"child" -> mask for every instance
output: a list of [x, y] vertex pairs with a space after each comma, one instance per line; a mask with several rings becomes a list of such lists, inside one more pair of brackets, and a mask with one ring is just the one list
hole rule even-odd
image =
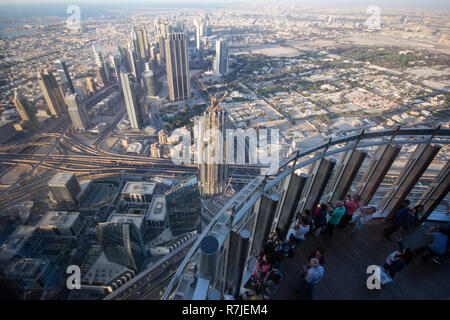
[[373, 218], [376, 212], [376, 208], [372, 206], [370, 207], [363, 207], [357, 210], [353, 216], [352, 221], [350, 222], [353, 226], [352, 233], [357, 233], [364, 224]]

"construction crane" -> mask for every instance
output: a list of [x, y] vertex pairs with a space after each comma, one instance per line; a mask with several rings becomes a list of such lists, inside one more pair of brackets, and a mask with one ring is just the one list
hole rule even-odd
[[231, 176], [227, 183], [223, 193], [222, 192], [221, 198], [223, 199], [228, 188], [231, 182], [232, 178]]
[[227, 91], [222, 97], [216, 105], [216, 99], [217, 93], [212, 96], [206, 88], [201, 80], [199, 78], [198, 82], [199, 81], [201, 85], [203, 90], [206, 92], [210, 99], [210, 106], [208, 110], [208, 112], [214, 112], [219, 106], [228, 93]]

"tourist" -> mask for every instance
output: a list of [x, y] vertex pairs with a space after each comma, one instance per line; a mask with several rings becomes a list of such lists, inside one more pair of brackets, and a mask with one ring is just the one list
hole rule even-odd
[[332, 236], [333, 235], [333, 231], [339, 223], [345, 213], [345, 209], [346, 210], [342, 201], [338, 200], [336, 203], [336, 206], [334, 210], [330, 213], [329, 212], [330, 217], [324, 231], [324, 235]]
[[345, 213], [340, 222], [338, 226], [339, 229], [344, 229], [347, 225], [352, 219], [354, 213], [359, 209], [361, 205], [360, 202], [360, 198], [358, 195], [354, 195], [351, 199], [349, 195], [344, 203], [345, 209]]
[[409, 248], [405, 248], [404, 244], [402, 242], [402, 238], [398, 237], [399, 250], [392, 253], [388, 256], [384, 265], [384, 269], [388, 272], [389, 276], [393, 279], [396, 273], [404, 269], [405, 266], [410, 263], [413, 256], [412, 252]]
[[416, 205], [413, 209], [413, 222], [414, 224], [418, 224], [421, 217], [423, 213], [424, 208], [423, 205], [419, 204], [420, 205]]
[[312, 215], [310, 210], [309, 209], [305, 209], [303, 215], [303, 220], [305, 223], [305, 224], [309, 226], [309, 231], [312, 231], [314, 228], [314, 223]]
[[313, 217], [315, 229], [314, 231], [314, 235], [317, 236], [320, 234], [321, 230], [327, 223], [327, 215], [328, 213], [327, 208], [328, 206], [326, 204], [322, 203], [317, 208]]
[[436, 227], [432, 227], [424, 234], [432, 238], [432, 243], [428, 245], [422, 247], [415, 250], [415, 252], [418, 256], [424, 252], [428, 253], [422, 259], [422, 261], [426, 262], [432, 257], [436, 255], [441, 256], [446, 252], [448, 237], [445, 233], [445, 229]]
[[320, 265], [320, 261], [316, 258], [312, 258], [309, 262], [308, 266], [303, 266], [305, 273], [304, 277], [302, 279], [300, 287], [297, 292], [300, 294], [303, 299], [311, 300], [313, 297], [314, 286], [318, 284], [322, 279], [324, 272], [324, 267]]
[[290, 229], [288, 233], [287, 238], [291, 243], [299, 244], [301, 241], [305, 240], [305, 235], [309, 232], [310, 228], [310, 226], [306, 224], [306, 219], [301, 217], [300, 222], [300, 223], [295, 225], [294, 227]]
[[317, 258], [319, 261], [320, 265], [324, 266], [325, 261], [324, 250], [320, 247], [315, 250], [313, 250], [310, 254], [308, 258], [308, 262], [309, 261], [313, 258]]
[[281, 272], [282, 271], [274, 268], [269, 273], [265, 282], [264, 281], [265, 288], [265, 292], [264, 299], [268, 300], [272, 298], [274, 294], [278, 291], [279, 285], [280, 282], [283, 277]]
[[392, 225], [383, 231], [386, 238], [390, 241], [391, 241], [390, 236], [401, 228], [405, 228], [410, 224], [412, 215], [411, 214], [412, 211], [409, 210], [410, 201], [408, 200], [404, 200], [401, 207], [397, 213], [396, 214]]
[[374, 218], [376, 212], [376, 208], [373, 206], [369, 207], [363, 207], [358, 210], [357, 211], [353, 216], [352, 221], [349, 223], [353, 225], [352, 232], [353, 233], [357, 233], [365, 223]]

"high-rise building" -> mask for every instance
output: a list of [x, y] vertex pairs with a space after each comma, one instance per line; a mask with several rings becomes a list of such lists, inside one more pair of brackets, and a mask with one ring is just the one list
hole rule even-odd
[[82, 220], [79, 212], [53, 211], [48, 211], [41, 219], [37, 224], [38, 230], [40, 235], [48, 237], [59, 238], [74, 238], [78, 236], [82, 227]]
[[226, 164], [226, 141], [227, 117], [226, 112], [220, 108], [212, 111], [208, 110], [201, 116], [198, 119], [195, 130], [195, 138], [197, 149], [199, 172], [199, 188], [202, 195], [212, 196], [223, 193], [227, 182], [228, 174], [228, 168]]
[[35, 115], [35, 114], [26, 98], [16, 90], [15, 89], [14, 96], [14, 103], [17, 110], [21, 118], [25, 123], [31, 131], [35, 131], [40, 128], [39, 127], [39, 123]]
[[133, 41], [136, 54], [139, 59], [148, 60], [149, 58], [149, 48], [146, 30], [144, 26], [138, 26], [133, 28], [132, 35], [132, 39]]
[[102, 69], [97, 69], [96, 72], [97, 85], [103, 87], [106, 85], [106, 76]]
[[150, 59], [153, 63], [156, 59], [156, 48], [153, 44], [150, 48]]
[[129, 120], [133, 129], [140, 129], [144, 123], [144, 114], [138, 102], [135, 91], [134, 84], [131, 82], [129, 73], [120, 73], [120, 77], [122, 90], [124, 97], [128, 115]]
[[220, 74], [224, 74], [228, 73], [228, 47], [225, 41], [223, 40], [217, 40], [216, 43], [216, 50], [215, 65], [215, 69], [216, 73]]
[[171, 33], [166, 40], [166, 59], [167, 79], [169, 87], [169, 96], [171, 101], [176, 101], [188, 99], [190, 98], [190, 89], [189, 64], [187, 50], [187, 42], [184, 33]]
[[[107, 66], [106, 66], [101, 52], [96, 50], [94, 44], [93, 46], [93, 50], [96, 63], [97, 69], [101, 75], [103, 86], [105, 86], [110, 83], [109, 75], [109, 71], [107, 70]], [[97, 74], [97, 80], [99, 77], [97, 72]]]
[[104, 253], [108, 260], [110, 261], [132, 269], [137, 272], [141, 271], [144, 266], [143, 265], [147, 256], [141, 232], [135, 224], [131, 222], [108, 222], [106, 223], [100, 223], [97, 227], [97, 238], [102, 247]]
[[201, 24], [196, 20], [198, 19], [194, 19], [194, 24], [196, 31], [195, 35], [196, 47], [199, 52], [201, 49]]
[[133, 77], [133, 78], [135, 82], [139, 82], [138, 75], [138, 67], [136, 63], [136, 54], [133, 48], [131, 43], [128, 43], [128, 52], [127, 56], [128, 56], [129, 71]]
[[149, 70], [142, 73], [142, 77], [144, 81], [147, 92], [147, 95], [152, 96], [156, 96], [157, 92], [156, 87], [156, 82], [155, 77], [153, 71]]
[[38, 82], [40, 86], [44, 96], [44, 98], [52, 115], [59, 116], [67, 112], [67, 108], [63, 96], [61, 88], [58, 85], [56, 80], [51, 71], [46, 69], [42, 69], [37, 71]]
[[72, 121], [73, 127], [78, 130], [85, 131], [88, 129], [89, 123], [89, 118], [84, 104], [77, 93], [73, 94], [67, 94], [65, 100], [66, 98], [66, 105], [67, 103], [69, 115]]
[[120, 61], [120, 57], [115, 55], [110, 55], [109, 58], [109, 63], [111, 71], [112, 76], [115, 82], [119, 82], [119, 73]]
[[166, 207], [170, 229], [173, 235], [178, 235], [198, 229], [200, 224], [201, 208], [200, 196], [197, 178], [193, 176], [169, 190], [165, 193]]
[[55, 63], [56, 68], [62, 85], [65, 90], [65, 92], [75, 93], [75, 90], [66, 64], [65, 61], [61, 60], [56, 60]]
[[96, 85], [93, 79], [93, 78], [90, 77], [86, 79], [86, 83], [90, 94], [92, 95], [96, 93], [97, 89], [96, 91]]
[[158, 44], [159, 48], [160, 60], [164, 60], [166, 55], [165, 42], [166, 39], [165, 38], [163, 35], [159, 35], [161, 36], [158, 36]]
[[81, 192], [81, 188], [76, 177], [73, 173], [57, 172], [50, 180], [48, 183], [50, 190], [58, 204], [64, 203], [68, 203], [75, 204], [78, 202], [77, 197]]

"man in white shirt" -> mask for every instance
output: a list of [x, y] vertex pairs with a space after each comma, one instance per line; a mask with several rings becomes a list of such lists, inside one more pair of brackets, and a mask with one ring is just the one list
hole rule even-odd
[[306, 224], [306, 222], [304, 218], [302, 218], [299, 224], [295, 225], [294, 227], [290, 229], [286, 238], [290, 241], [298, 244], [299, 243], [303, 240], [305, 240], [305, 235], [309, 232], [310, 228], [310, 226]]

